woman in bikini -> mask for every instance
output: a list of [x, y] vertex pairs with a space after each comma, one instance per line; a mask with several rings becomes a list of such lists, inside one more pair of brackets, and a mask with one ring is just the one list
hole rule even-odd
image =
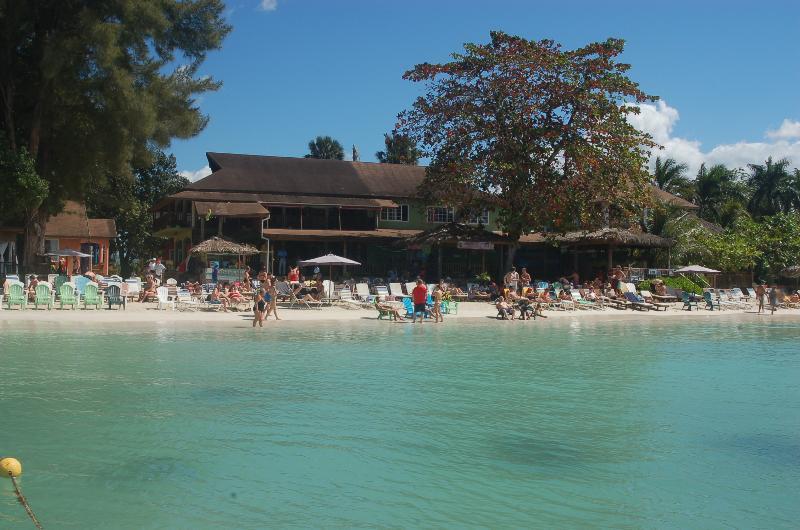
[[258, 323], [260, 327], [263, 327], [264, 316], [266, 311], [266, 302], [265, 302], [261, 291], [258, 291], [255, 296], [254, 304], [253, 309], [254, 314], [253, 327]]

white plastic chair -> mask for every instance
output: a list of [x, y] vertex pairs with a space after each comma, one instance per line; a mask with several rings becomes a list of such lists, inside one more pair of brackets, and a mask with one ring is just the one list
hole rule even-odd
[[175, 302], [169, 299], [169, 289], [164, 286], [157, 288], [158, 310], [169, 308], [174, 311], [176, 307]]

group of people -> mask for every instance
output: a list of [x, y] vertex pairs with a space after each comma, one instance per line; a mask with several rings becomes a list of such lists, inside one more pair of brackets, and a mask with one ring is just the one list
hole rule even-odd
[[[434, 323], [439, 323], [443, 322], [442, 304], [444, 296], [447, 291], [446, 287], [440, 283], [434, 286], [433, 290], [430, 294], [430, 305], [429, 302], [429, 290], [420, 277], [415, 281], [415, 286], [409, 294], [413, 305], [412, 314], [412, 323], [422, 323], [427, 315], [431, 317]], [[385, 302], [377, 301], [376, 306], [380, 311], [384, 311], [390, 313], [396, 321], [406, 321], [405, 317], [401, 314], [401, 310], [395, 306]]]

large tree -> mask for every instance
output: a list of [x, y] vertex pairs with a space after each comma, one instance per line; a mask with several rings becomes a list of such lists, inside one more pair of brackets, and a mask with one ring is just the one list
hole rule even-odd
[[683, 163], [679, 163], [670, 157], [664, 160], [657, 156], [655, 163], [653, 174], [653, 180], [656, 186], [663, 190], [673, 194], [687, 199], [691, 199], [692, 191], [692, 182], [685, 176], [688, 166]]
[[344, 160], [344, 151], [341, 143], [329, 136], [319, 136], [308, 142], [309, 154], [305, 154], [305, 158], [327, 159]]
[[[533, 41], [493, 31], [489, 44], [467, 44], [463, 53], [455, 53], [451, 62], [439, 64], [420, 64], [404, 74], [404, 79], [427, 83], [427, 93], [416, 100], [411, 109], [399, 115], [399, 131], [410, 136], [432, 160], [420, 192], [427, 201], [436, 201], [469, 210], [490, 207], [499, 213], [499, 223], [515, 241], [526, 232], [547, 228], [562, 230], [602, 222], [610, 204], [624, 212], [632, 212], [646, 201], [649, 178], [646, 165], [652, 138], [629, 124], [626, 115], [639, 112], [636, 104], [654, 100], [626, 75], [630, 66], [617, 61], [625, 42], [616, 38], [567, 51], [551, 40]], [[514, 246], [508, 259], [513, 260]]]
[[421, 154], [420, 150], [416, 148], [416, 143], [408, 136], [400, 133], [395, 130], [390, 134], [384, 134], [385, 151], [380, 151], [376, 152], [376, 158], [382, 163], [417, 165]]
[[[217, 49], [230, 29], [223, 19], [223, 0], [119, 0], [103, 2], [83, 0], [0, 0], [0, 127], [5, 133], [8, 149], [15, 154], [25, 152], [33, 159], [36, 173], [49, 184], [47, 196], [25, 219], [24, 265], [30, 267], [43, 247], [44, 225], [49, 217], [60, 210], [65, 199], [84, 199], [88, 189], [108, 174], [128, 175], [131, 165], [146, 165], [150, 145], [167, 146], [173, 137], [187, 138], [198, 134], [208, 122], [195, 103], [194, 95], [219, 88], [219, 84], [206, 75], [197, 72], [208, 51]], [[6, 190], [5, 200], [13, 202], [15, 189]]]
[[786, 158], [774, 162], [771, 157], [763, 164], [747, 164], [751, 171], [747, 181], [753, 193], [747, 206], [751, 214], [757, 217], [774, 215], [780, 213], [787, 213], [800, 207], [800, 173], [789, 171], [790, 161]]
[[694, 182], [694, 195], [692, 199], [699, 207], [698, 215], [705, 220], [724, 226], [732, 224], [739, 215], [746, 214], [746, 191], [744, 185], [741, 181], [738, 170], [731, 170], [720, 163], [707, 169], [702, 163]]
[[175, 157], [153, 148], [151, 155], [152, 164], [132, 168], [133, 179], [126, 174], [112, 174], [88, 193], [87, 201], [88, 213], [95, 217], [112, 218], [116, 221], [118, 236], [112, 243], [112, 249], [119, 252], [122, 274], [127, 275], [132, 274], [134, 262], [155, 254], [164, 241], [153, 236], [153, 206], [163, 198], [179, 191], [189, 184], [189, 180], [178, 174]]

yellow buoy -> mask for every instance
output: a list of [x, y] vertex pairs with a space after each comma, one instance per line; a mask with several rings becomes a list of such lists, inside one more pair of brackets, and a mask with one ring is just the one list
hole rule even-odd
[[0, 470], [2, 471], [2, 475], [6, 476], [17, 477], [21, 476], [22, 470], [22, 465], [17, 459], [13, 458], [2, 458], [0, 461]]

